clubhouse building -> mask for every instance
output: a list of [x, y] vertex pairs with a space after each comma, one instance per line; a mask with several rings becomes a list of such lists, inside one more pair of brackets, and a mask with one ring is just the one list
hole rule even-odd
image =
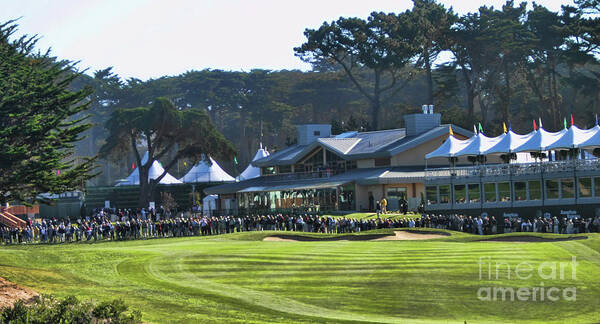
[[451, 131], [456, 139], [468, 139], [474, 134], [455, 125], [441, 124], [441, 115], [433, 112], [433, 106], [423, 106], [423, 113], [405, 115], [405, 128], [366, 132], [349, 132], [331, 136], [331, 125], [321, 124], [297, 125], [297, 144], [293, 145], [252, 162], [253, 167], [260, 168], [260, 177], [206, 188], [204, 192], [209, 195], [218, 195], [218, 207], [222, 212], [231, 214], [282, 211], [316, 212], [323, 211], [359, 211], [374, 210], [374, 202], [386, 197], [389, 210], [399, 210], [401, 201], [406, 201], [409, 210], [418, 210], [425, 192], [426, 154], [433, 151], [448, 139]]

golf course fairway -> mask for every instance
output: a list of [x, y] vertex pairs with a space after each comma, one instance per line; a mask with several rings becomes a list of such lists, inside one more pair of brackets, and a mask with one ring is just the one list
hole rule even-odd
[[[74, 295], [83, 300], [101, 301], [120, 298], [133, 308], [142, 311], [144, 322], [157, 323], [343, 323], [356, 322], [399, 323], [552, 323], [589, 323], [600, 321], [600, 234], [577, 234], [578, 240], [543, 242], [486, 241], [494, 236], [481, 236], [438, 230], [452, 235], [428, 240], [386, 240], [368, 241], [354, 240], [262, 241], [266, 236], [286, 234], [281, 232], [248, 232], [217, 236], [53, 245], [0, 246], [0, 277], [42, 293], [60, 296]], [[485, 300], [485, 289], [497, 288], [532, 291], [531, 287], [555, 288], [544, 299], [528, 300], [505, 299]], [[527, 263], [531, 270], [518, 276], [514, 268]], [[567, 235], [527, 234], [531, 236], [552, 239]], [[320, 238], [328, 235], [294, 233], [296, 235]], [[393, 230], [380, 230], [367, 233], [394, 234]], [[524, 237], [527, 232], [502, 235]], [[548, 296], [559, 298], [549, 301]]]

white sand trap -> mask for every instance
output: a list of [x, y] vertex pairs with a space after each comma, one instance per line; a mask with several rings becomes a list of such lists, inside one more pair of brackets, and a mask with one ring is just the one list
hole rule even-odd
[[382, 234], [371, 234], [351, 236], [345, 235], [334, 237], [325, 237], [321, 238], [317, 237], [311, 237], [295, 235], [291, 235], [287, 237], [273, 236], [265, 237], [262, 241], [283, 242], [320, 241], [370, 241], [393, 240], [423, 240], [447, 237], [449, 235], [438, 234], [427, 232], [426, 233], [405, 231], [394, 231], [395, 235], [382, 236]]
[[421, 240], [441, 238], [447, 237], [448, 235], [435, 234], [404, 231], [394, 231], [395, 235], [393, 236], [386, 236], [381, 238], [373, 239], [377, 241], [382, 240]]
[[264, 238], [263, 241], [283, 242], [298, 242], [298, 240], [292, 239], [290, 239], [278, 237], [269, 236]]

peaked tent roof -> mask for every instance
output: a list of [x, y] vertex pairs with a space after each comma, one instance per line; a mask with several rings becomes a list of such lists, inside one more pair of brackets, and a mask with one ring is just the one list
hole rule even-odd
[[597, 125], [589, 129], [583, 130], [574, 125], [572, 125], [558, 140], [548, 146], [548, 150], [561, 149], [565, 149], [578, 148], [582, 142], [583, 143], [589, 139], [599, 131], [600, 127]]
[[549, 132], [540, 127], [528, 140], [521, 145], [516, 148], [514, 152], [532, 152], [547, 151], [549, 146], [554, 143], [562, 137], [567, 131], [566, 129], [556, 132]]
[[[140, 183], [139, 169], [136, 167], [134, 171], [123, 181], [119, 182], [116, 186], [134, 185], [139, 185]], [[154, 160], [149, 170], [148, 175], [149, 179], [157, 179], [165, 171], [160, 162]], [[161, 180], [159, 183], [162, 184], [177, 184], [182, 183], [171, 175], [168, 172]], [[144, 164], [148, 161], [148, 152], [146, 152], [142, 159], [141, 163]]]
[[599, 130], [586, 140], [581, 143], [579, 143], [579, 147], [586, 149], [591, 149], [600, 148], [600, 126], [596, 125], [597, 126], [593, 127], [598, 129]]
[[464, 147], [458, 152], [456, 152], [455, 156], [471, 156], [484, 155], [492, 147], [500, 141], [506, 136], [506, 134], [502, 134], [496, 137], [488, 137], [480, 132], [471, 138], [472, 140]]
[[205, 159], [201, 161], [190, 169], [187, 174], [183, 176], [180, 180], [185, 183], [195, 183], [218, 182], [228, 182], [235, 181], [235, 179], [225, 172], [217, 163], [211, 156], [208, 163]]
[[[244, 171], [239, 175], [238, 180], [246, 180], [258, 177], [261, 175], [260, 170], [260, 168], [254, 166], [250, 163]], [[261, 147], [256, 153], [254, 157], [251, 162], [258, 160], [263, 158], [269, 156], [269, 152]]]
[[434, 158], [439, 157], [454, 157], [456, 153], [460, 151], [473, 141], [474, 137], [472, 137], [466, 140], [462, 140], [458, 139], [451, 134], [437, 149], [430, 153], [426, 155], [426, 159]]
[[486, 154], [500, 154], [513, 153], [516, 148], [520, 146], [532, 137], [535, 133], [535, 131], [523, 135], [514, 133], [511, 129], [505, 134], [504, 134], [503, 138], [494, 145], [487, 150]]

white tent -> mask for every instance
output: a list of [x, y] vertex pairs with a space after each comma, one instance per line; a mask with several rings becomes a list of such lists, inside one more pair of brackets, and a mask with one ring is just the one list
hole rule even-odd
[[517, 147], [521, 146], [535, 134], [535, 130], [529, 133], [524, 135], [514, 133], [511, 129], [507, 133], [503, 134], [501, 139], [495, 144], [488, 149], [484, 154], [500, 154], [513, 153]]
[[197, 164], [184, 176], [179, 180], [185, 183], [195, 183], [218, 182], [231, 182], [236, 180], [228, 174], [219, 166], [215, 160], [209, 157], [209, 161], [203, 160]]
[[500, 141], [507, 135], [505, 134], [491, 138], [486, 136], [480, 132], [471, 138], [472, 140], [464, 147], [459, 151], [455, 153], [455, 156], [471, 156], [484, 155], [492, 147]]
[[591, 149], [600, 148], [600, 126], [596, 125], [594, 128], [598, 129], [595, 133], [586, 140], [580, 143], [579, 142], [579, 147], [585, 149]]
[[587, 130], [583, 130], [574, 125], [573, 125], [557, 140], [546, 148], [549, 150], [579, 148], [581, 144], [585, 142], [597, 133], [600, 129], [600, 127], [596, 126]]
[[[250, 179], [255, 178], [260, 176], [260, 168], [254, 166], [250, 163], [246, 169], [241, 173], [237, 179], [241, 181]], [[253, 162], [255, 161], [263, 158], [269, 156], [269, 152], [261, 147], [256, 153], [252, 161]]]
[[205, 216], [211, 216], [213, 212], [217, 209], [216, 206], [218, 198], [218, 196], [216, 195], [207, 195], [207, 196], [203, 198], [202, 213]]
[[[124, 180], [115, 185], [117, 186], [134, 185], [139, 185], [140, 183], [139, 169], [136, 167], [134, 171]], [[157, 179], [165, 171], [160, 162], [154, 160], [149, 170], [148, 177], [150, 179]], [[178, 180], [168, 173], [160, 180], [159, 184], [178, 184], [183, 183]], [[141, 163], [144, 164], [148, 161], [148, 153], [146, 152], [142, 159]]]
[[462, 140], [458, 139], [451, 135], [436, 149], [432, 153], [426, 154], [426, 159], [429, 159], [439, 157], [454, 157], [456, 153], [463, 149], [466, 146], [472, 142], [474, 137], [466, 140]]
[[544, 128], [539, 128], [527, 141], [515, 148], [514, 152], [539, 152], [548, 150], [548, 146], [552, 144], [558, 140], [564, 135], [567, 130], [563, 129], [558, 132], [549, 132], [543, 129]]

